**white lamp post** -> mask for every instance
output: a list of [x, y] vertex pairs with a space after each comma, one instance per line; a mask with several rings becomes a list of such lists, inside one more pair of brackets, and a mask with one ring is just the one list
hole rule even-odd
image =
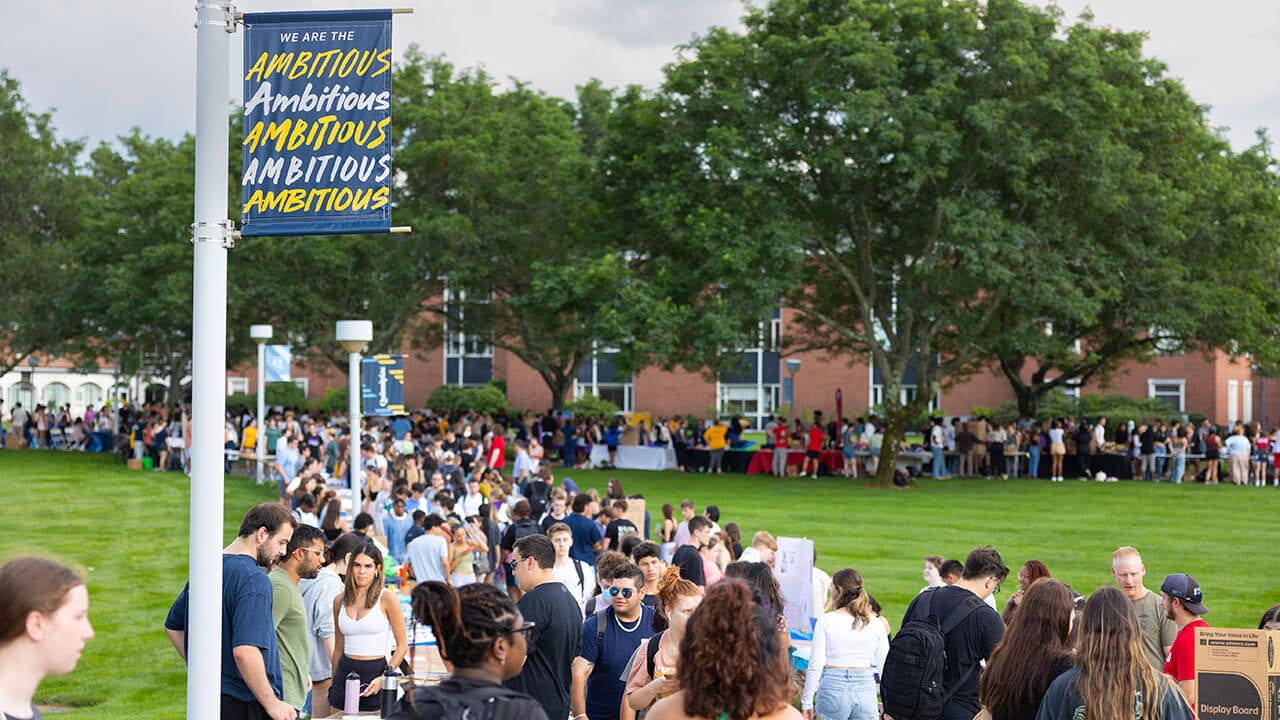
[[373, 333], [372, 322], [365, 320], [348, 320], [336, 322], [336, 339], [349, 354], [349, 471], [352, 505], [352, 519], [360, 513], [361, 481], [358, 462], [361, 438], [360, 377], [361, 354], [372, 339]]
[[250, 336], [257, 344], [257, 412], [256, 416], [257, 430], [255, 450], [256, 456], [256, 483], [261, 486], [264, 481], [265, 444], [266, 440], [265, 429], [265, 344], [273, 337], [273, 328], [269, 324], [250, 325]]
[[791, 378], [791, 392], [790, 415], [790, 426], [794, 426], [795, 410], [796, 398], [797, 398], [795, 382], [795, 376], [801, 368], [801, 360], [797, 359], [787, 359], [785, 362], [785, 367]]

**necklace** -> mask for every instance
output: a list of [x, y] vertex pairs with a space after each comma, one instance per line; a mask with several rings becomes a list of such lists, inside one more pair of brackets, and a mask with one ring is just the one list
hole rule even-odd
[[618, 616], [615, 611], [614, 616], [615, 622], [622, 631], [627, 633], [631, 633], [637, 630], [639, 625], [643, 619], [643, 613], [633, 622], [630, 628], [624, 625]]

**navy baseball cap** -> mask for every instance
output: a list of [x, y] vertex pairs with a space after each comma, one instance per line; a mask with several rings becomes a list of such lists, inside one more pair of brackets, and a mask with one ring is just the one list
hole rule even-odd
[[1178, 599], [1189, 612], [1198, 615], [1205, 615], [1208, 611], [1202, 602], [1202, 591], [1196, 580], [1188, 574], [1179, 573], [1167, 575], [1161, 586], [1161, 591], [1173, 598]]

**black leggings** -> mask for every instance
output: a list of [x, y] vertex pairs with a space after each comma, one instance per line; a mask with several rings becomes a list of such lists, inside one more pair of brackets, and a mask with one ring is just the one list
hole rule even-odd
[[[383, 658], [372, 660], [357, 660], [344, 655], [340, 659], [337, 667], [334, 671], [328, 695], [329, 705], [336, 710], [343, 710], [346, 692], [346, 678], [349, 673], [354, 672], [358, 674], [362, 691], [371, 682], [383, 674], [387, 667], [387, 661]], [[377, 711], [381, 709], [380, 694], [376, 693], [370, 696], [360, 697], [359, 711]]]

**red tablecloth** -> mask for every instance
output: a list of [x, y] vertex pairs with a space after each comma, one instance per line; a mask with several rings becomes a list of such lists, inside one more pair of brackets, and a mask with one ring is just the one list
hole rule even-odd
[[[772, 473], [773, 449], [762, 449], [754, 454], [747, 469], [747, 475]], [[818, 459], [827, 473], [839, 473], [843, 467], [843, 453], [838, 450], [822, 450]], [[788, 452], [787, 462], [788, 466], [801, 466], [805, 457], [805, 451], [791, 448]]]

